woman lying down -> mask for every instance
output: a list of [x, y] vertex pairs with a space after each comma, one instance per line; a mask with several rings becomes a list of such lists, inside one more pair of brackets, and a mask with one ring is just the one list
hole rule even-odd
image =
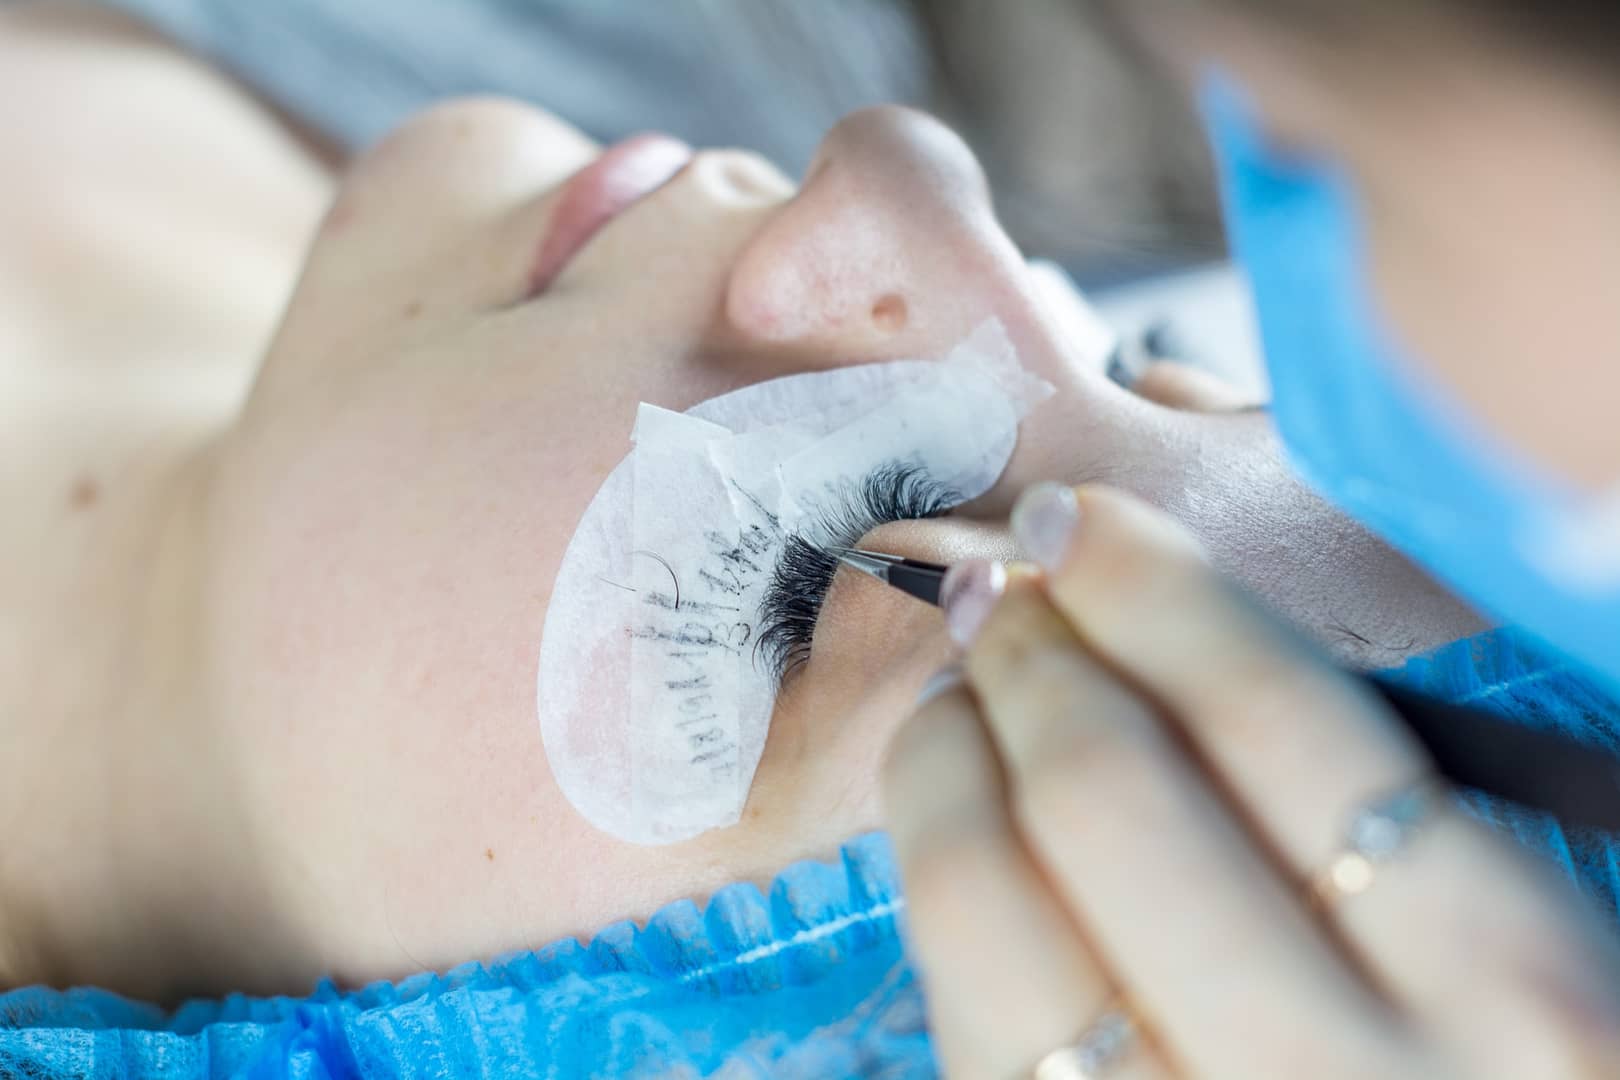
[[[306, 994], [323, 977], [349, 988], [539, 947], [750, 881], [767, 889], [782, 869], [884, 825], [878, 774], [891, 735], [950, 646], [939, 610], [835, 567], [827, 548], [852, 544], [941, 562], [1020, 555], [1005, 523], [1015, 497], [1036, 481], [1105, 482], [1163, 508], [1198, 534], [1216, 565], [1346, 662], [1383, 667], [1479, 629], [1476, 618], [1301, 488], [1278, 461], [1264, 417], [1188, 374], [1157, 372], [1130, 393], [1105, 378], [1101, 357], [1066, 339], [994, 215], [976, 160], [948, 129], [913, 111], [863, 111], [834, 126], [802, 181], [743, 151], [698, 151], [656, 134], [601, 148], [545, 112], [503, 100], [454, 101], [424, 113], [354, 161], [327, 164], [258, 103], [180, 63], [172, 77], [194, 114], [143, 134], [153, 151], [118, 173], [69, 152], [96, 134], [64, 98], [11, 157], [4, 266], [14, 469], [6, 475], [7, 663], [0, 685], [0, 819], [11, 824], [0, 865], [0, 987], [89, 985], [160, 1003], [195, 995]], [[782, 909], [749, 945], [769, 953], [801, 927]], [[724, 953], [716, 914], [681, 949]], [[109, 152], [134, 153], [131, 132], [101, 131]]]

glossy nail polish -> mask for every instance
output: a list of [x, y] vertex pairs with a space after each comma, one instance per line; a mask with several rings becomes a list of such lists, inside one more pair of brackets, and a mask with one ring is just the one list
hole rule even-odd
[[955, 564], [947, 571], [941, 584], [941, 602], [950, 636], [960, 646], [965, 647], [970, 644], [1006, 587], [1006, 569], [1001, 563], [985, 559], [972, 559]]
[[1079, 519], [1079, 506], [1073, 491], [1069, 486], [1051, 482], [1043, 482], [1030, 487], [1018, 499], [1011, 516], [1011, 524], [1014, 535], [1024, 553], [1050, 573], [1062, 565]]

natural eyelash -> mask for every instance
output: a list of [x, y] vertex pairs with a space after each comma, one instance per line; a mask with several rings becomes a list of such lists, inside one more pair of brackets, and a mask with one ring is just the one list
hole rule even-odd
[[814, 507], [810, 525], [785, 538], [761, 606], [761, 630], [755, 644], [756, 662], [762, 658], [779, 685], [808, 659], [817, 618], [839, 562], [828, 549], [851, 546], [874, 527], [893, 521], [936, 517], [964, 501], [960, 494], [935, 480], [920, 465], [890, 461], [858, 480], [846, 479]]

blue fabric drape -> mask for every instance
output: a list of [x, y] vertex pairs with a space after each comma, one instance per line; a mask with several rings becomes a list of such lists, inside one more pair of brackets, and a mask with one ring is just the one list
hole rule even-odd
[[[903, 1078], [933, 1076], [920, 984], [903, 955], [896, 922], [904, 906], [891, 850], [882, 834], [850, 841], [837, 865], [800, 863], [782, 872], [767, 895], [747, 883], [726, 887], [702, 909], [687, 901], [668, 906], [641, 928], [623, 922], [604, 929], [588, 944], [566, 939], [536, 951], [346, 992], [324, 983], [309, 997], [195, 1001], [171, 1013], [95, 989], [23, 989], [0, 995], [0, 1076], [158, 1077], [167, 1080], [236, 1076], [309, 1080], [354, 1077], [864, 1077]], [[1451, 700], [1485, 705], [1529, 724], [1557, 727], [1607, 746], [1620, 741], [1620, 713], [1598, 688], [1522, 635], [1501, 630], [1458, 642], [1391, 673], [1399, 682]], [[1475, 797], [1470, 808], [1555, 863], [1613, 918], [1617, 910], [1617, 841], [1606, 835], [1567, 833], [1550, 820]]]

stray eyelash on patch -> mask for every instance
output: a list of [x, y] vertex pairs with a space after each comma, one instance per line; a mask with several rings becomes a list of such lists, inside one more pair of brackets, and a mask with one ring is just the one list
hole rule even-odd
[[959, 493], [933, 479], [922, 466], [902, 462], [889, 462], [858, 480], [845, 480], [813, 508], [811, 524], [785, 539], [761, 605], [761, 630], [755, 644], [756, 663], [762, 658], [779, 686], [809, 658], [816, 621], [838, 565], [837, 557], [827, 549], [852, 546], [871, 529], [892, 521], [937, 517], [965, 500]]

